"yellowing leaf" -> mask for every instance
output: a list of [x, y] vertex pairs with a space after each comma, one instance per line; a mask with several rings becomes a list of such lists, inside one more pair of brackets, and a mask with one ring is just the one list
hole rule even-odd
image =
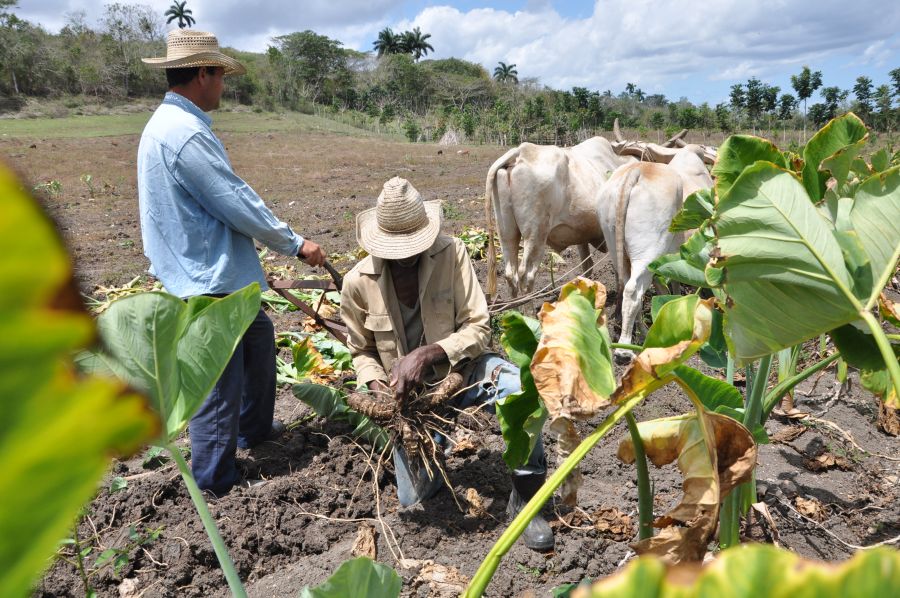
[[879, 301], [878, 303], [880, 312], [883, 317], [894, 325], [900, 327], [900, 306], [888, 298], [884, 292], [882, 292], [879, 297]]
[[160, 422], [145, 400], [114, 379], [76, 376], [69, 352], [87, 345], [96, 335], [93, 320], [85, 310], [76, 292], [71, 263], [51, 222], [8, 170], [0, 166], [0, 339], [0, 395], [3, 404], [0, 420], [0, 538], [0, 596], [25, 596], [74, 521], [81, 506], [90, 499], [113, 456], [132, 454], [159, 431]]
[[[750, 433], [738, 422], [730, 417], [710, 412], [703, 412], [702, 416], [697, 413], [642, 422], [637, 425], [647, 456], [657, 467], [676, 461], [684, 477], [683, 485], [684, 497], [678, 505], [654, 522], [654, 527], [663, 528], [657, 536], [636, 543], [632, 547], [640, 554], [653, 554], [668, 562], [701, 561], [706, 552], [706, 546], [716, 526], [721, 499], [735, 486], [749, 479], [756, 461], [756, 446]], [[620, 443], [617, 456], [626, 463], [634, 462], [634, 446], [628, 437]]]
[[828, 563], [804, 559], [789, 551], [763, 544], [748, 544], [725, 550], [707, 566], [689, 565], [667, 566], [653, 556], [643, 556], [631, 562], [621, 572], [599, 581], [589, 588], [579, 588], [572, 593], [572, 598], [632, 598], [636, 596], [662, 598], [696, 598], [718, 596], [734, 598], [792, 598], [811, 596], [819, 598], [845, 598], [849, 596], [884, 596], [890, 593], [887, 589], [900, 587], [900, 551], [886, 546], [857, 552], [853, 558], [841, 563]]
[[531, 371], [537, 387], [551, 418], [583, 419], [591, 416], [609, 405], [609, 397], [616, 386], [610, 356], [610, 341], [605, 326], [604, 308], [606, 297], [605, 287], [599, 282], [578, 278], [563, 287], [558, 302], [544, 304], [539, 315], [542, 328], [542, 335], [532, 360]]
[[325, 362], [323, 356], [313, 344], [311, 337], [306, 337], [301, 341], [294, 344], [293, 349], [294, 366], [298, 380], [308, 378], [315, 383], [322, 383], [334, 378], [334, 368]]
[[[578, 278], [562, 287], [558, 302], [544, 304], [540, 313], [542, 335], [533, 356], [530, 369], [537, 389], [549, 414], [549, 430], [558, 437], [558, 462], [562, 462], [580, 442], [572, 421], [587, 419], [609, 404], [609, 397], [616, 386], [611, 357], [610, 341], [603, 312], [606, 296], [606, 289], [601, 283], [583, 278]], [[580, 472], [575, 469], [563, 484], [561, 494], [565, 503], [574, 505], [581, 478]]]
[[695, 294], [666, 303], [661, 309], [656, 320], [648, 333], [648, 338], [644, 349], [640, 352], [624, 374], [621, 382], [612, 398], [612, 402], [618, 402], [623, 398], [642, 392], [648, 394], [668, 382], [667, 377], [682, 363], [699, 350], [709, 337], [712, 324], [713, 299], [700, 300]]

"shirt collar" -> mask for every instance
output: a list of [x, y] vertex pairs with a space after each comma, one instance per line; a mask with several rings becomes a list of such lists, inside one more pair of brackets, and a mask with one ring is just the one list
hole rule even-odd
[[212, 124], [212, 119], [189, 99], [175, 92], [169, 91], [166, 94], [163, 100], [163, 104], [169, 104], [177, 106], [190, 113], [196, 116], [208, 126]]

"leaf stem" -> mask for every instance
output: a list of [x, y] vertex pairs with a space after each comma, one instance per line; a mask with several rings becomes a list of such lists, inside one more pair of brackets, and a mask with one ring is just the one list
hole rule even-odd
[[599, 440], [627, 413], [644, 398], [657, 389], [671, 381], [671, 377], [667, 377], [645, 387], [639, 392], [627, 398], [589, 435], [580, 443], [523, 508], [498, 539], [476, 572], [462, 598], [476, 598], [482, 595], [498, 566], [502, 557], [508, 552], [532, 519], [568, 476]]
[[611, 348], [616, 349], [626, 349], [636, 351], [643, 351], [643, 346], [633, 344], [623, 343], [610, 343]]
[[859, 314], [866, 322], [871, 330], [877, 345], [881, 353], [891, 377], [895, 390], [900, 396], [900, 363], [897, 359], [886, 335], [879, 322], [871, 312], [864, 311]]
[[739, 518], [737, 515], [739, 499], [737, 487], [725, 497], [720, 511], [719, 526], [719, 544], [721, 549], [730, 548], [739, 544]]
[[198, 486], [183, 456], [178, 448], [167, 442], [165, 446], [177, 465], [188, 489], [191, 498], [195, 506], [214, 549], [215, 553], [224, 573], [232, 594], [236, 598], [248, 598], [224, 542], [221, 537], [201, 491]]
[[761, 423], [761, 416], [763, 412], [763, 398], [765, 389], [767, 384], [773, 358], [772, 353], [761, 358], [753, 376], [750, 392], [746, 405], [743, 424], [749, 430], [755, 429], [757, 425]]
[[818, 362], [789, 378], [782, 381], [767, 393], [763, 401], [763, 414], [762, 421], [766, 420], [771, 412], [781, 399], [788, 391], [813, 374], [825, 368], [842, 356], [839, 351], [835, 353]]
[[644, 444], [640, 434], [636, 420], [632, 412], [625, 413], [625, 418], [631, 437], [634, 448], [638, 495], [639, 518], [638, 539], [643, 540], [653, 537], [653, 491], [651, 486]]

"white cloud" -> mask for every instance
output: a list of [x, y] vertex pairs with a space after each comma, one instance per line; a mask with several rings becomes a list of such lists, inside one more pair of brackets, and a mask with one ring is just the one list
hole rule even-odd
[[680, 82], [679, 87], [689, 90], [691, 82], [744, 81], [748, 76], [775, 77], [801, 64], [821, 62], [835, 55], [862, 54], [867, 62], [899, 62], [896, 42], [900, 28], [900, 5], [888, 8], [878, 0], [859, 0], [850, 11], [843, 1], [796, 2], [777, 0], [764, 3], [748, 3], [741, 0], [722, 0], [704, 4], [702, 10], [691, 0], [597, 0], [591, 15], [581, 19], [566, 19], [547, 7], [538, 13], [475, 9], [465, 12], [446, 6], [424, 8], [415, 18], [397, 23], [400, 28], [418, 26], [431, 34], [436, 58], [455, 56], [481, 63], [490, 69], [499, 61], [516, 63], [520, 77], [534, 76], [552, 87], [567, 88], [576, 85], [599, 89], [620, 89], [629, 81], [648, 89], [664, 89]]
[[[856, 0], [850, 9], [843, 0], [770, 0], [766, 2], [719, 0], [698, 4], [691, 0], [596, 0], [590, 10], [576, 9], [581, 18], [563, 16], [553, 5], [569, 10], [576, 5], [544, 0], [526, 0], [518, 12], [484, 7], [462, 10], [452, 6], [453, 0], [411, 13], [417, 4], [394, 0], [309, 0], [269, 0], [253, 4], [242, 0], [189, 0], [200, 28], [215, 32], [223, 44], [246, 50], [263, 51], [273, 36], [309, 29], [342, 41], [346, 47], [369, 51], [379, 30], [387, 25], [398, 31], [417, 26], [430, 35], [435, 51], [429, 58], [458, 57], [483, 64], [490, 72], [498, 61], [515, 63], [520, 77], [536, 77], [549, 86], [567, 89], [575, 85], [598, 89], [621, 90], [627, 81], [674, 98], [683, 95], [694, 98], [727, 92], [727, 86], [753, 75], [788, 88], [787, 75], [807, 63], [818, 70], [843, 65], [833, 76], [851, 81], [851, 70], [871, 75], [900, 65], [900, 4], [881, 0]], [[103, 2], [99, 0], [24, 0], [16, 13], [57, 29], [62, 23], [61, 15], [79, 8], [87, 9], [89, 22], [99, 18]], [[147, 4], [163, 13], [172, 0], [119, 0]], [[828, 82], [846, 86], [845, 81]]]

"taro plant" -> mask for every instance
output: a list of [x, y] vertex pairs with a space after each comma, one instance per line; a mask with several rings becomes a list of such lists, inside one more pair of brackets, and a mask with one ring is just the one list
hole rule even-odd
[[[808, 142], [802, 157], [779, 151], [773, 144], [755, 137], [733, 136], [719, 149], [715, 188], [690, 196], [672, 228], [697, 230], [677, 253], [654, 264], [658, 274], [707, 289], [710, 298], [702, 301], [697, 295], [656, 301], [657, 316], [637, 357], [616, 386], [609, 362], [611, 344], [602, 314], [599, 293], [580, 282], [565, 286], [558, 302], [541, 309], [541, 339], [509, 316], [505, 345], [517, 342], [511, 358], [523, 367], [523, 391], [497, 409], [509, 448], [505, 457], [517, 464], [520, 454], [527, 454], [546, 408], [552, 432], [558, 435], [563, 462], [495, 544], [467, 589], [466, 596], [481, 596], [499, 561], [544, 502], [562, 485], [563, 500], [574, 500], [579, 481], [576, 466], [594, 444], [638, 402], [669, 381], [677, 382], [698, 408], [694, 415], [640, 423], [629, 421], [632, 439], [620, 446], [619, 458], [641, 462], [641, 449], [656, 465], [676, 458], [685, 477], [683, 502], [653, 524], [664, 529], [655, 537], [642, 536], [634, 549], [675, 562], [701, 558], [727, 491], [751, 479], [755, 448], [751, 430], [759, 441], [765, 438], [762, 424], [777, 402], [801, 380], [838, 358], [836, 354], [792, 376], [786, 367], [781, 382], [765, 393], [774, 353], [788, 349], [782, 358], [787, 362], [798, 344], [827, 332], [848, 362], [864, 364], [863, 376], [894, 402], [900, 388], [900, 369], [895, 350], [873, 310], [890, 319], [897, 309], [881, 293], [900, 259], [900, 168], [883, 169], [883, 155], [867, 163], [858, 157], [867, 135], [863, 124], [853, 114], [834, 120]], [[751, 484], [729, 495], [721, 510], [720, 540], [723, 545], [735, 544], [739, 510], [754, 498]], [[727, 383], [683, 365], [684, 359], [697, 352], [707, 361], [727, 368]], [[570, 421], [585, 418], [612, 405], [614, 411], [582, 442]], [[744, 401], [731, 385], [734, 363], [747, 364], [749, 393]], [[639, 468], [641, 531], [646, 532], [646, 500], [649, 490]], [[713, 430], [726, 424], [735, 430], [724, 443]]]
[[[521, 367], [523, 391], [509, 397], [496, 408], [507, 447], [504, 457], [511, 466], [518, 466], [532, 449], [545, 417], [549, 419], [549, 430], [558, 437], [560, 465], [499, 538], [468, 586], [465, 596], [481, 596], [501, 559], [545, 502], [560, 487], [564, 503], [575, 504], [581, 479], [576, 467], [590, 449], [640, 402], [670, 382], [678, 383], [695, 406], [695, 412], [676, 418], [630, 423], [631, 439], [620, 447], [620, 457], [627, 462], [649, 460], [658, 466], [676, 460], [684, 478], [684, 500], [655, 522], [652, 517], [652, 496], [646, 469], [639, 477], [641, 534], [635, 548], [640, 553], [654, 554], [675, 562], [700, 560], [715, 529], [721, 501], [735, 486], [749, 479], [755, 464], [756, 446], [749, 431], [736, 419], [714, 412], [723, 406], [741, 413], [740, 396], [733, 387], [682, 364], [707, 343], [712, 326], [714, 299], [701, 300], [697, 295], [684, 296], [662, 306], [636, 359], [617, 384], [614, 375], [611, 343], [604, 316], [605, 290], [600, 283], [579, 279], [564, 286], [557, 303], [542, 306], [539, 327], [524, 317], [510, 313], [503, 318], [504, 333], [501, 340], [511, 359]], [[584, 440], [578, 436], [573, 420], [587, 420], [607, 407], [613, 410]], [[662, 529], [653, 537], [651, 525]]]
[[254, 283], [221, 299], [199, 296], [185, 301], [163, 292], [151, 292], [130, 296], [115, 302], [98, 318], [98, 327], [103, 344], [102, 349], [83, 353], [77, 359], [83, 371], [112, 375], [143, 391], [149, 398], [162, 423], [162, 434], [152, 441], [154, 445], [165, 448], [180, 471], [219, 561], [233, 596], [246, 595], [226, 547], [183, 455], [174, 442], [205, 399], [224, 370], [242, 337], [260, 309], [260, 288]]
[[62, 240], [50, 220], [9, 171], [0, 165], [0, 317], [0, 395], [3, 404], [0, 434], [0, 596], [29, 596], [31, 585], [45, 567], [85, 502], [93, 495], [113, 456], [129, 456], [159, 432], [159, 422], [144, 398], [117, 380], [77, 374], [70, 353], [93, 342], [96, 332], [94, 322], [80, 301], [73, 275], [73, 269]]
[[[881, 292], [896, 271], [900, 248], [900, 168], [892, 166], [885, 151], [876, 152], [868, 162], [859, 157], [868, 137], [864, 124], [851, 113], [832, 121], [811, 138], [801, 155], [781, 151], [770, 142], [754, 136], [734, 135], [724, 142], [712, 172], [716, 179], [715, 188], [690, 195], [671, 225], [672, 231], [697, 229], [676, 254], [665, 256], [650, 266], [660, 276], [707, 289], [719, 299], [724, 323], [722, 340], [727, 342], [726, 378], [730, 383], [735, 362], [745, 364], [749, 373], [744, 424], [757, 430], [779, 402], [802, 379], [840, 359], [839, 375], [846, 376], [846, 363], [861, 369], [861, 383], [881, 398], [888, 409], [900, 407], [896, 394], [900, 386], [900, 345], [884, 333], [879, 317], [891, 321], [894, 307]], [[752, 483], [734, 495], [724, 509], [720, 543], [727, 547], [737, 542], [737, 519], [756, 498]], [[794, 374], [800, 343], [827, 334], [839, 351]], [[764, 390], [774, 358], [778, 356], [779, 384], [768, 393]]]

